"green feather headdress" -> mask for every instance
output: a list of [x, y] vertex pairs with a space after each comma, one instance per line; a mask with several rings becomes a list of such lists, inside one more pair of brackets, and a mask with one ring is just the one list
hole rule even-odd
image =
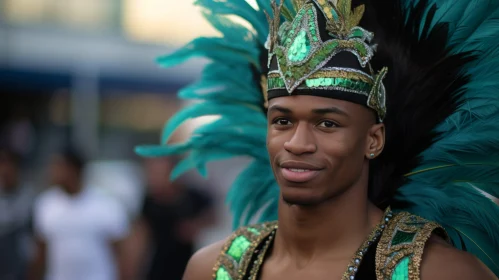
[[[375, 46], [371, 44], [374, 34], [358, 26], [364, 13], [363, 5], [351, 11], [351, 0], [341, 0], [336, 5], [326, 0], [320, 0], [300, 2], [299, 7], [294, 7], [298, 12], [294, 15], [284, 7], [282, 1], [279, 6], [274, 0], [272, 2], [273, 18], [267, 14], [270, 30], [267, 46], [269, 51], [268, 62], [269, 71], [267, 79], [266, 99], [289, 95], [306, 94], [345, 100], [367, 106], [375, 111], [381, 122], [386, 115], [385, 90], [382, 81], [387, 72], [386, 66], [376, 75], [372, 69], [370, 62], [375, 52]], [[287, 19], [281, 25], [281, 13]]]

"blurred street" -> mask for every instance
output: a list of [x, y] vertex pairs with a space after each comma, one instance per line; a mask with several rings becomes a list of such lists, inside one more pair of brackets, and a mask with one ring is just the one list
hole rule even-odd
[[[195, 59], [173, 69], [162, 69], [154, 62], [157, 57], [168, 54], [200, 35], [213, 36], [217, 34], [204, 20], [199, 10], [189, 1], [165, 0], [0, 0], [0, 157], [0, 280], [37, 279], [68, 279], [63, 275], [73, 275], [70, 279], [164, 279], [165, 273], [157, 263], [167, 262], [181, 255], [189, 256], [196, 249], [225, 237], [231, 232], [231, 220], [224, 197], [234, 177], [248, 162], [244, 158], [216, 163], [209, 166], [210, 176], [204, 179], [194, 171], [171, 183], [168, 179], [172, 163], [181, 159], [149, 160], [135, 156], [134, 147], [143, 144], [157, 144], [164, 124], [172, 114], [184, 105], [176, 96], [177, 90], [198, 78], [205, 61]], [[177, 142], [185, 140], [190, 131], [204, 119], [187, 123], [170, 141]], [[182, 272], [186, 260], [174, 265]]]

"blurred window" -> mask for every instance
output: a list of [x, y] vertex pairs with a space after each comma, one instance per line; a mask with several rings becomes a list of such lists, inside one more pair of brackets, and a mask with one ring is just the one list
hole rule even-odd
[[115, 29], [119, 27], [120, 23], [120, 0], [23, 0], [3, 0], [2, 5], [3, 16], [10, 22], [24, 24], [40, 24], [62, 26], [66, 28], [94, 31]]
[[192, 39], [201, 35], [208, 36], [212, 36], [217, 34], [214, 28], [210, 26], [201, 13], [201, 9], [193, 5], [193, 1], [177, 0], [123, 0], [123, 25], [125, 32], [131, 39], [140, 41], [175, 44], [176, 45], [186, 43]]

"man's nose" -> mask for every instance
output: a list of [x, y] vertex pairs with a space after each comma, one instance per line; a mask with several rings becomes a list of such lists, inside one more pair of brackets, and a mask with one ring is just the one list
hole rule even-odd
[[289, 152], [296, 155], [299, 155], [307, 153], [313, 153], [317, 150], [317, 146], [313, 140], [313, 137], [310, 131], [309, 132], [308, 124], [303, 122], [298, 124], [290, 140], [284, 143], [284, 148]]

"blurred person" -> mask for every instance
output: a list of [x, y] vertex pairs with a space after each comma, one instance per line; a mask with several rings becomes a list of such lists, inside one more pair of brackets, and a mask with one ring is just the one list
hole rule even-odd
[[34, 197], [34, 191], [32, 187], [21, 181], [20, 174], [20, 156], [12, 150], [3, 148], [0, 151], [0, 279], [5, 280], [11, 280], [26, 279], [24, 274], [30, 257], [31, 230], [30, 226], [32, 205]]
[[[190, 257], [195, 251], [195, 242], [201, 230], [214, 222], [211, 196], [178, 181], [171, 182], [169, 177], [176, 160], [170, 158], [149, 159], [145, 163], [147, 182], [147, 191], [144, 199], [140, 216], [135, 223], [128, 246], [130, 250], [129, 261], [134, 267], [132, 273], [139, 279], [157, 280], [162, 279], [181, 279], [183, 273]], [[149, 256], [147, 252], [152, 252]]]
[[31, 279], [64, 280], [106, 280], [125, 279], [123, 274], [119, 255], [122, 243], [128, 234], [128, 218], [125, 210], [116, 200], [97, 189], [83, 184], [82, 177], [85, 163], [82, 157], [72, 149], [67, 149], [54, 156], [50, 164], [50, 177], [53, 187], [42, 193], [38, 198], [35, 205], [34, 228], [37, 239], [37, 251], [36, 258], [31, 271]]

